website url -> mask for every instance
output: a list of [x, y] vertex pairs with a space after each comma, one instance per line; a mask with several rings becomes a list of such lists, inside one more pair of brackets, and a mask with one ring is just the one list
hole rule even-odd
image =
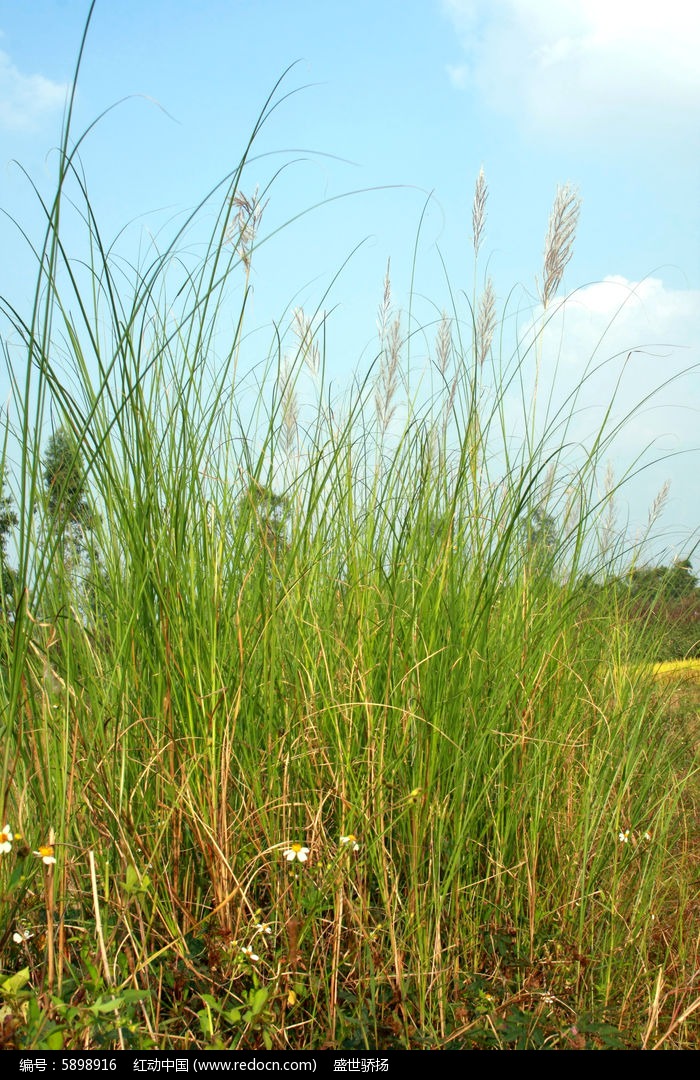
[[219, 1060], [195, 1059], [194, 1066], [194, 1071], [226, 1071], [230, 1070], [309, 1071], [316, 1072], [316, 1060], [294, 1060], [286, 1061], [257, 1059], [241, 1060]]

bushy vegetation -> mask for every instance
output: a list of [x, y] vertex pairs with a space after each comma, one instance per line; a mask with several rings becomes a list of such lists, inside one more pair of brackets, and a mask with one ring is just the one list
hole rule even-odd
[[[653, 633], [643, 655], [617, 585], [621, 573], [592, 544], [603, 511], [595, 476], [611, 436], [602, 430], [591, 452], [567, 463], [553, 433], [537, 426], [537, 399], [525, 398], [522, 447], [509, 439], [503, 389], [519, 377], [498, 352], [496, 297], [490, 282], [470, 303], [455, 296], [433, 332], [434, 393], [427, 401], [399, 399], [405, 335], [386, 280], [375, 366], [349, 397], [329, 403], [320, 323], [300, 312], [276, 335], [251, 409], [241, 368], [249, 275], [262, 228], [261, 202], [241, 192], [249, 146], [230, 182], [206, 254], [196, 263], [173, 243], [126, 278], [104, 247], [69, 137], [69, 118], [38, 276], [35, 308], [26, 319], [6, 305], [8, 359], [15, 373], [20, 340], [24, 375], [14, 381], [16, 416], [6, 425], [11, 503], [2, 502], [1, 536], [15, 536], [16, 557], [2, 575], [6, 601], [0, 671], [3, 831], [0, 841], [0, 990], [4, 1044], [28, 1047], [453, 1047], [696, 1046], [698, 938], [691, 726], [669, 718], [669, 693], [656, 687], [644, 664], [656, 658]], [[573, 237], [579, 205], [569, 188], [559, 192], [547, 241], [541, 325], [549, 318]], [[61, 245], [61, 210], [69, 192], [82, 200], [92, 256], [87, 279]], [[223, 349], [217, 327], [235, 295], [242, 297], [233, 340]], [[474, 202], [475, 258], [482, 240], [487, 192], [482, 174]], [[540, 365], [541, 333], [518, 364]], [[316, 396], [310, 413], [299, 404], [303, 379]]]
[[633, 617], [644, 633], [644, 628], [651, 626], [656, 644], [653, 657], [658, 661], [700, 658], [700, 589], [689, 560], [681, 560], [668, 567], [656, 567], [635, 570], [630, 574], [628, 587], [631, 600]]
[[700, 655], [700, 589], [689, 559], [675, 560], [670, 566], [631, 566], [624, 573], [610, 576], [603, 582], [594, 580], [591, 575], [584, 575], [580, 583], [587, 596], [592, 612], [601, 598], [615, 596], [623, 619], [630, 625], [632, 654], [640, 660], [660, 662], [698, 659]]

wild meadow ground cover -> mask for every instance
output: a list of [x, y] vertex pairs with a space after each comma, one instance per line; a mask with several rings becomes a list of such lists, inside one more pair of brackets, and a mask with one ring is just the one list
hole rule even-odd
[[[5, 425], [5, 465], [16, 514], [16, 569], [5, 591], [1, 665], [0, 1030], [5, 1047], [344, 1048], [698, 1047], [700, 943], [696, 688], [658, 681], [640, 659], [619, 591], [580, 587], [584, 574], [603, 583], [618, 565], [596, 538], [607, 506], [596, 485], [612, 434], [604, 428], [575, 465], [562, 457], [562, 424], [541, 430], [536, 396], [523, 395], [523, 443], [513, 450], [504, 392], [542, 362], [541, 333], [509, 365], [499, 348], [495, 293], [488, 283], [470, 302], [454, 293], [430, 334], [434, 392], [425, 400], [400, 401], [403, 353], [414, 330], [395, 314], [386, 277], [375, 366], [348, 397], [328, 405], [322, 327], [299, 311], [271, 347], [253, 409], [241, 408], [248, 280], [262, 232], [262, 200], [243, 193], [246, 153], [219, 200], [220, 213], [206, 251], [196, 263], [173, 244], [126, 272], [104, 246], [71, 138], [68, 116], [57, 191], [38, 258], [36, 303], [29, 315], [4, 307], [14, 400]], [[547, 241], [541, 325], [549, 318], [573, 239], [579, 203], [569, 188], [559, 191]], [[62, 221], [69, 195], [80, 205], [91, 257], [80, 266], [63, 245]], [[241, 307], [235, 335], [223, 352], [217, 326], [233, 295]], [[479, 257], [487, 193], [481, 175], [474, 200], [474, 258]], [[303, 414], [297, 388], [306, 375], [316, 389], [316, 409]]]

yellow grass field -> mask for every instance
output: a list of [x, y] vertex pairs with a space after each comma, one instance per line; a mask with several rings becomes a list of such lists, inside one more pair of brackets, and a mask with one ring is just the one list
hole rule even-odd
[[660, 679], [664, 679], [680, 677], [685, 681], [686, 679], [690, 681], [700, 680], [700, 659], [687, 659], [689, 660], [673, 661], [660, 663], [653, 665], [653, 673], [655, 678]]

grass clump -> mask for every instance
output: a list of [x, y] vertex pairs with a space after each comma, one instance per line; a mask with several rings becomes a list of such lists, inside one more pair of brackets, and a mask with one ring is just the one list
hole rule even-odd
[[[495, 354], [496, 296], [491, 283], [462, 310], [453, 298], [434, 332], [437, 392], [400, 401], [406, 332], [393, 308], [387, 271], [375, 367], [349, 396], [328, 406], [324, 325], [298, 311], [279, 326], [256, 389], [246, 383], [246, 298], [268, 194], [246, 197], [241, 185], [252, 142], [277, 100], [272, 96], [220, 201], [214, 231], [199, 261], [180, 251], [184, 234], [125, 276], [102, 241], [66, 125], [56, 199], [49, 207], [33, 312], [26, 319], [6, 305], [16, 413], [6, 424], [6, 463], [17, 509], [17, 570], [5, 581], [0, 694], [3, 721], [0, 946], [4, 1044], [26, 1047], [391, 1048], [692, 1045], [699, 924], [691, 884], [696, 847], [688, 747], [668, 720], [668, 701], [642, 664], [631, 665], [628, 629], [615, 591], [598, 590], [594, 605], [581, 582], [584, 573], [606, 575], [590, 544], [601, 513], [594, 477], [611, 435], [601, 430], [591, 452], [566, 464], [557, 424], [542, 431], [534, 398], [523, 399], [523, 446], [513, 450], [504, 398], [531, 358], [539, 376], [541, 340], [510, 371]], [[559, 193], [542, 288], [546, 320], [571, 248], [578, 205], [569, 188]], [[62, 247], [62, 221], [70, 187], [82, 203], [92, 260], [82, 271]], [[232, 340], [223, 349], [216, 329], [235, 295], [241, 300]], [[487, 190], [481, 174], [475, 200], [474, 254], [482, 242]], [[305, 378], [317, 394], [314, 410], [300, 403]]]

